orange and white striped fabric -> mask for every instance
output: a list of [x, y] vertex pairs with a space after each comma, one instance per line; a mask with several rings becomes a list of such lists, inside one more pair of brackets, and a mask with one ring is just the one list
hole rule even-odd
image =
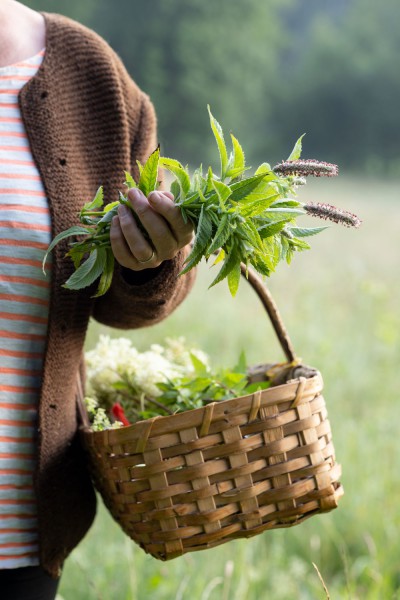
[[39, 68], [44, 56], [44, 50], [35, 56], [17, 64], [0, 68], [0, 569], [38, 565], [37, 517], [33, 484], [33, 471], [35, 466], [37, 431], [37, 414], [47, 329], [49, 300], [49, 274], [46, 278], [41, 271], [41, 262], [51, 239], [51, 223], [47, 200], [40, 176], [33, 160], [18, 104], [19, 91]]

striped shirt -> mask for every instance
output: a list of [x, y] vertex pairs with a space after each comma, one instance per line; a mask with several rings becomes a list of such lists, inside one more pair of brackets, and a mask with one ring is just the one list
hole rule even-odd
[[33, 484], [33, 471], [35, 467], [37, 429], [37, 416], [47, 328], [49, 300], [49, 276], [45, 277], [41, 269], [41, 262], [51, 238], [51, 221], [46, 197], [40, 176], [33, 160], [18, 104], [18, 92], [38, 70], [44, 55], [43, 50], [32, 58], [10, 66], [0, 68], [0, 568], [14, 568], [38, 564], [37, 516]]

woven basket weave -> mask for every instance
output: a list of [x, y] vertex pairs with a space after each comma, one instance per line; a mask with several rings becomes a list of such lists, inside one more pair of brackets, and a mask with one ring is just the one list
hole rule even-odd
[[[188, 552], [212, 547], [233, 539], [251, 537], [268, 529], [292, 526], [315, 514], [330, 511], [336, 507], [343, 490], [339, 482], [340, 467], [336, 462], [322, 389], [323, 385], [321, 375], [313, 369], [296, 366], [295, 354], [274, 302], [260, 279], [252, 272], [248, 272], [248, 279], [266, 308], [288, 361], [284, 366], [273, 369], [275, 382], [300, 373], [306, 374], [247, 396], [209, 404], [202, 408], [174, 415], [145, 420], [121, 429], [93, 432], [83, 409], [81, 384], [78, 384], [78, 403], [83, 421], [81, 435], [94, 481], [108, 509], [127, 535], [154, 557], [167, 561]], [[254, 372], [260, 373], [264, 370], [258, 366]]]

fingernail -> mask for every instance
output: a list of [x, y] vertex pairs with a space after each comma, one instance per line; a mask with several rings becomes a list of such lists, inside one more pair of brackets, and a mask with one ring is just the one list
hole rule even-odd
[[161, 194], [158, 192], [154, 191], [150, 193], [148, 197], [149, 202], [152, 203], [156, 204], [160, 201], [161, 197]]
[[122, 205], [118, 207], [118, 215], [122, 218], [126, 217], [129, 214], [130, 210], [124, 205]]
[[114, 216], [112, 219], [112, 224], [114, 227], [118, 225], [119, 221], [119, 217], [118, 216]]
[[133, 188], [129, 190], [128, 194], [129, 198], [135, 201], [143, 197], [143, 193], [138, 189], [137, 188]]

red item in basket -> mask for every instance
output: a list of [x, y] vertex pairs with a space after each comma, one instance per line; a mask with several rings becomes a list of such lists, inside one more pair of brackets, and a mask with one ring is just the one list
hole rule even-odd
[[130, 423], [126, 417], [124, 411], [122, 407], [119, 403], [114, 403], [111, 410], [113, 417], [117, 420], [121, 422], [124, 426], [128, 426], [131, 424]]

